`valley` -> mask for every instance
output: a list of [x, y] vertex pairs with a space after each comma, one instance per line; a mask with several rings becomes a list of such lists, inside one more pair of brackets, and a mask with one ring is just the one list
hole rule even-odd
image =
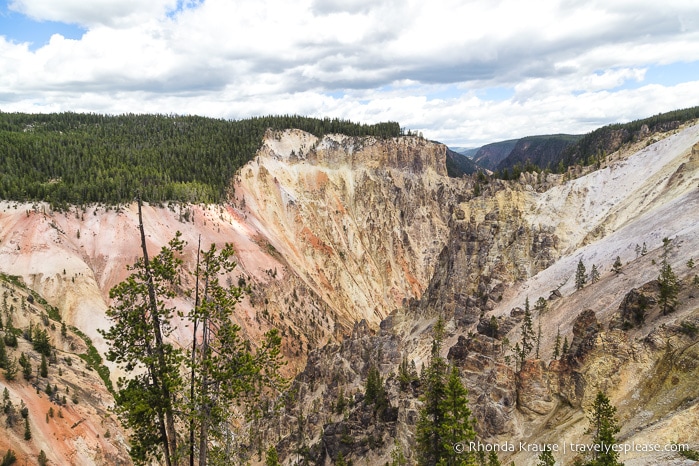
[[[191, 273], [196, 268], [196, 246], [233, 244], [237, 266], [228, 276], [229, 284], [250, 286], [232, 317], [253, 345], [272, 327], [281, 330], [285, 375], [292, 380], [281, 411], [242, 429], [238, 448], [256, 465], [264, 460], [253, 453], [274, 445], [283, 464], [339, 464], [339, 458], [358, 464], [391, 464], [400, 453], [408, 464], [417, 463], [416, 432], [424, 389], [418, 377], [406, 386], [398, 378], [404, 360], [419, 373], [429, 366], [436, 322], [445, 325], [440, 356], [460, 370], [479, 440], [485, 443], [590, 444], [587, 413], [598, 391], [604, 391], [617, 408], [623, 444], [684, 444], [699, 450], [699, 332], [699, 286], [690, 259], [699, 260], [699, 127], [694, 121], [622, 146], [596, 167], [569, 166], [565, 173], [522, 173], [517, 180], [447, 176], [447, 146], [410, 135], [390, 138], [333, 134], [318, 136], [299, 130], [268, 129], [255, 156], [234, 174], [226, 203], [150, 202], [143, 212], [148, 247], [154, 254], [180, 230], [185, 241], [184, 268]], [[19, 299], [10, 313], [16, 329], [41, 324], [43, 308], [19, 309], [32, 291], [58, 310], [61, 321], [83, 333], [103, 357], [109, 349], [98, 330], [108, 328], [109, 290], [128, 276], [127, 267], [141, 255], [135, 203], [74, 205], [62, 211], [45, 202], [0, 202], [0, 272], [13, 279], [3, 281], [9, 299]], [[23, 400], [30, 408], [34, 438], [28, 443], [17, 428], [0, 446], [31, 458], [44, 450], [56, 464], [128, 464], [128, 433], [110, 411], [114, 400], [95, 370], [82, 370], [56, 362], [63, 375], [52, 365], [50, 383], [81, 391], [80, 402], [64, 409], [65, 419], [44, 423], [48, 402], [20, 375], [13, 381], [0, 380], [16, 406]], [[663, 313], [658, 301], [660, 265], [669, 264], [681, 283], [674, 312]], [[519, 364], [513, 346], [521, 340], [525, 301], [530, 304], [538, 337], [537, 351]], [[64, 337], [52, 328], [50, 336], [60, 360], [78, 360], [89, 349], [77, 332]], [[674, 451], [632, 452], [620, 456], [626, 465], [690, 463]], [[377, 370], [388, 398], [389, 407], [379, 415], [364, 399], [368, 373]], [[500, 454], [501, 464], [536, 465], [538, 452], [518, 450]], [[184, 350], [191, 345], [186, 319], [179, 319], [170, 340]], [[599, 270], [599, 277], [577, 289], [575, 277], [578, 264]], [[11, 354], [32, 353], [35, 368], [40, 358], [22, 338]], [[104, 360], [112, 381], [126, 374], [123, 368]], [[567, 465], [584, 457], [569, 450], [556, 456]], [[568, 339], [569, 353], [554, 355], [558, 336]], [[194, 305], [192, 297], [178, 296], [173, 303], [185, 311]], [[623, 266], [612, 271], [617, 256]]]

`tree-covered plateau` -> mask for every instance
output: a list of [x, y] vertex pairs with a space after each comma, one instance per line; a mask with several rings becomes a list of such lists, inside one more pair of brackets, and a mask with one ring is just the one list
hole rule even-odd
[[219, 202], [225, 199], [228, 186], [236, 170], [252, 159], [267, 129], [279, 130], [293, 128], [309, 132], [319, 137], [333, 132], [353, 136], [395, 137], [403, 134], [399, 124], [391, 122], [368, 125], [337, 119], [319, 119], [292, 115], [258, 117], [235, 121], [192, 116], [127, 114], [116, 116], [74, 113], [34, 114], [0, 112], [0, 199], [21, 201], [47, 201], [57, 207], [95, 203], [118, 204], [132, 202], [138, 190], [143, 200], [156, 203], [171, 201], [206, 203]]

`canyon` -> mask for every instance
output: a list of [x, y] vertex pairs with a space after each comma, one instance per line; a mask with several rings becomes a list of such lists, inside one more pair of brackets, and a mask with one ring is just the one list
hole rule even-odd
[[[689, 259], [699, 260], [699, 125], [690, 124], [646, 137], [608, 156], [599, 169], [571, 167], [566, 174], [523, 173], [517, 181], [490, 179], [475, 189], [475, 177], [451, 178], [446, 173], [447, 146], [414, 136], [389, 139], [327, 135], [321, 138], [298, 130], [268, 131], [255, 157], [234, 176], [229, 201], [222, 205], [146, 204], [143, 213], [149, 251], [155, 252], [180, 231], [186, 243], [185, 269], [194, 270], [197, 245], [232, 243], [238, 264], [229, 281], [251, 286], [233, 316], [253, 344], [269, 328], [279, 328], [295, 399], [279, 416], [262, 422], [261, 437], [244, 441], [243, 446], [275, 444], [286, 465], [298, 460], [298, 445], [306, 446], [307, 462], [333, 465], [339, 454], [357, 464], [384, 464], [398, 448], [412, 462], [416, 419], [420, 408], [419, 389], [403, 391], [395, 377], [402, 359], [420, 368], [428, 362], [434, 324], [441, 317], [447, 326], [442, 355], [461, 370], [482, 442], [589, 443], [587, 411], [598, 390], [604, 390], [618, 410], [624, 444], [686, 444], [699, 449], [699, 334], [699, 291]], [[19, 308], [33, 292], [59, 311], [61, 320], [85, 335], [50, 333], [62, 361], [69, 357], [83, 365], [51, 375], [54, 384], [80, 391], [80, 403], [65, 406], [66, 420], [43, 423], [49, 401], [23, 380], [5, 383], [15, 406], [25, 402], [30, 408], [34, 440], [26, 443], [17, 432], [0, 441], [0, 452], [11, 447], [21, 457], [34, 457], [43, 449], [56, 464], [128, 464], [127, 437], [110, 410], [113, 400], [103, 381], [76, 356], [88, 352], [88, 341], [103, 355], [107, 348], [98, 330], [108, 328], [109, 289], [124, 279], [140, 252], [136, 204], [116, 206], [92, 205], [54, 212], [44, 203], [0, 202], [0, 272], [14, 279], [4, 282], [10, 299], [17, 298], [14, 326], [38, 325], [46, 308], [38, 304]], [[541, 330], [540, 355], [517, 367], [510, 356], [511, 345], [518, 340], [526, 298], [533, 304], [541, 297], [548, 305], [534, 318]], [[361, 399], [369, 367], [378, 367], [390, 397], [391, 415], [379, 420], [369, 418]], [[664, 316], [657, 302], [657, 277], [664, 257], [683, 282], [676, 310]], [[687, 460], [675, 452], [630, 452], [621, 456], [626, 465], [685, 464]], [[576, 290], [574, 275], [579, 262], [599, 268], [600, 280]], [[503, 463], [536, 464], [536, 452], [518, 451], [501, 455]], [[566, 357], [552, 358], [557, 333], [570, 341]], [[341, 391], [353, 400], [345, 413], [335, 414], [333, 408]], [[187, 322], [181, 321], [172, 339], [188, 348]], [[632, 320], [643, 295], [644, 321]], [[105, 361], [114, 382], [123, 370]], [[610, 270], [617, 256], [623, 264], [620, 274]], [[670, 238], [673, 249], [663, 255], [663, 238]], [[190, 309], [191, 299], [179, 297], [177, 306]], [[576, 454], [569, 451], [559, 459], [571, 464]], [[19, 350], [29, 352], [29, 343], [21, 341]]]

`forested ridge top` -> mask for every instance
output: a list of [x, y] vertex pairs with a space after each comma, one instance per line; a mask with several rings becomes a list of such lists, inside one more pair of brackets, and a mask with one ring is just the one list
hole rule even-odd
[[358, 124], [346, 120], [309, 118], [295, 115], [257, 117], [241, 120], [228, 120], [193, 116], [128, 114], [115, 116], [73, 113], [33, 114], [0, 112], [0, 198], [21, 201], [47, 201], [58, 207], [70, 204], [101, 203], [114, 204], [131, 202], [138, 190], [145, 201], [217, 202], [224, 199], [229, 181], [237, 169], [252, 159], [260, 145], [266, 130], [296, 128], [319, 137], [332, 132], [355, 136], [396, 137], [403, 133], [398, 123]]

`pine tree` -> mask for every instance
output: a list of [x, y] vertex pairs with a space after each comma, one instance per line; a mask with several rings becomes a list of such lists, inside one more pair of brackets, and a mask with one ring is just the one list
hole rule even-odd
[[198, 426], [199, 464], [203, 466], [210, 463], [207, 458], [210, 445], [214, 445], [224, 434], [219, 427], [225, 425], [234, 403], [244, 402], [247, 416], [257, 416], [261, 404], [260, 399], [268, 390], [277, 391], [285, 387], [285, 381], [278, 372], [282, 364], [280, 357], [281, 338], [278, 331], [274, 329], [264, 334], [257, 351], [252, 351], [248, 342], [240, 336], [241, 328], [232, 321], [232, 313], [245, 292], [244, 288], [222, 286], [221, 281], [222, 276], [232, 272], [237, 265], [233, 260], [234, 252], [232, 246], [227, 244], [219, 251], [213, 243], [207, 251], [199, 251], [202, 257], [201, 268], [197, 266], [197, 275], [201, 275], [202, 289], [196, 291], [202, 298], [189, 317], [201, 331], [201, 336], [193, 335], [193, 341], [200, 341], [187, 363], [194, 377], [194, 396], [187, 408], [191, 421]]
[[440, 355], [443, 333], [443, 322], [440, 318], [435, 326], [433, 338], [430, 362], [421, 375], [423, 381], [424, 393], [422, 397], [423, 405], [420, 412], [416, 428], [416, 438], [418, 458], [421, 465], [434, 466], [444, 457], [443, 444], [440, 433], [441, 427], [444, 421], [443, 402], [445, 395], [446, 362]]
[[3, 412], [6, 413], [8, 409], [11, 404], [11, 401], [9, 391], [7, 387], [4, 387], [3, 392]]
[[535, 358], [537, 361], [540, 357], [540, 346], [542, 335], [541, 321], [539, 319], [538, 324], [538, 328], [536, 337]]
[[[181, 462], [185, 453], [177, 447], [177, 438], [185, 438], [177, 427], [189, 426], [190, 462], [194, 461], [195, 436], [199, 447], [199, 462], [206, 465], [209, 446], [214, 440], [220, 445], [226, 445], [228, 417], [234, 403], [240, 403], [250, 415], [261, 405], [260, 398], [268, 389], [281, 388], [285, 383], [279, 374], [281, 338], [276, 330], [268, 331], [254, 352], [248, 342], [240, 336], [240, 328], [232, 322], [231, 312], [245, 290], [238, 288], [226, 288], [220, 284], [219, 275], [231, 272], [234, 266], [232, 249], [228, 244], [219, 252], [214, 245], [204, 253], [203, 268], [197, 262], [195, 290], [182, 290], [182, 256], [184, 245], [179, 232], [155, 257], [149, 259], [139, 202], [139, 224], [143, 256], [129, 269], [133, 273], [109, 292], [114, 304], [106, 311], [113, 324], [109, 331], [102, 332], [109, 345], [108, 359], [117, 363], [128, 375], [119, 380], [116, 398], [118, 415], [132, 432], [130, 453], [135, 463], [161, 462], [169, 466]], [[185, 361], [183, 351], [167, 341], [173, 329], [171, 322], [174, 314], [189, 318], [194, 324], [193, 341], [200, 343]], [[188, 314], [166, 304], [173, 301], [178, 291], [196, 296], [194, 309]], [[186, 394], [181, 371], [185, 364], [192, 376], [191, 391]], [[204, 285], [200, 294], [199, 277], [201, 272]]]
[[120, 365], [130, 377], [119, 379], [116, 397], [116, 412], [133, 433], [131, 437], [132, 445], [130, 452], [135, 462], [143, 462], [164, 457], [164, 465], [169, 466], [174, 464], [173, 456], [177, 450], [177, 437], [175, 427], [175, 394], [183, 387], [179, 371], [182, 359], [181, 351], [165, 340], [173, 329], [170, 323], [176, 309], [166, 306], [165, 301], [176, 297], [175, 290], [180, 283], [179, 269], [182, 262], [177, 256], [182, 253], [184, 245], [178, 232], [173, 240], [150, 260], [147, 253], [139, 203], [139, 226], [141, 230], [143, 254], [130, 269], [133, 273], [109, 292], [114, 304], [105, 313], [114, 323], [109, 330], [102, 333], [110, 348], [106, 358]]
[[14, 450], [10, 449], [9, 448], [4, 456], [3, 455], [2, 462], [0, 464], [9, 466], [15, 464], [17, 460], [16, 454], [15, 454]]
[[621, 273], [622, 269], [622, 263], [620, 257], [621, 256], [617, 256], [614, 263], [613, 262], [612, 270], [614, 273], [619, 274]]
[[488, 466], [501, 466], [498, 456], [495, 450], [493, 450], [489, 453], [488, 458]]
[[19, 363], [22, 368], [23, 377], [27, 380], [31, 380], [33, 371], [32, 369], [31, 362], [22, 351], [19, 359]]
[[343, 414], [347, 404], [345, 396], [343, 387], [339, 387], [338, 392], [338, 397], [334, 412], [337, 414]]
[[671, 241], [667, 238], [663, 238], [663, 257], [660, 272], [658, 279], [658, 284], [660, 289], [659, 298], [659, 303], [661, 307], [663, 316], [673, 311], [677, 305], [680, 286], [679, 280], [673, 271], [668, 261], [668, 256], [671, 249]]
[[590, 280], [592, 284], [594, 284], [598, 282], [600, 278], [600, 274], [595, 264], [593, 264], [590, 274]]
[[536, 302], [534, 308], [537, 312], [537, 316], [541, 316], [541, 314], [545, 313], [548, 307], [548, 303], [544, 297], [539, 297]]
[[401, 362], [399, 366], [398, 377], [399, 384], [402, 391], [406, 391], [414, 381], [416, 381], [418, 378], [413, 362], [412, 366], [408, 361], [407, 356], [404, 355]]
[[525, 312], [521, 330], [520, 351], [519, 355], [520, 365], [523, 365], [525, 360], [531, 353], [535, 346], [536, 339], [533, 328], [532, 316], [529, 307], [528, 296], [525, 301]]
[[468, 403], [468, 392], [462, 384], [457, 367], [452, 366], [445, 388], [444, 397], [440, 404], [440, 409], [443, 414], [442, 424], [439, 429], [439, 434], [442, 444], [442, 455], [440, 464], [451, 465], [469, 464], [473, 456], [468, 452], [456, 453], [453, 446], [458, 443], [467, 443], [475, 439], [475, 432]]
[[276, 449], [274, 445], [273, 445], [268, 448], [268, 449], [266, 453], [265, 466], [281, 466], [281, 463], [279, 461], [278, 454]]
[[641, 255], [644, 256], [647, 254], [647, 247], [645, 242], [644, 241], [642, 248]]
[[561, 351], [561, 355], [563, 356], [567, 354], [569, 349], [569, 344], [566, 336], [564, 339]]
[[375, 403], [379, 395], [379, 393], [383, 384], [380, 374], [377, 368], [372, 364], [368, 372], [365, 388], [364, 400], [366, 404], [371, 404]]
[[7, 381], [11, 381], [15, 380], [18, 372], [18, 367], [16, 358], [9, 358], [5, 368], [5, 378]]
[[4, 340], [4, 338], [0, 338], [0, 368], [2, 369], [6, 369], [8, 364], [8, 359], [6, 347]]
[[29, 422], [29, 418], [27, 417], [25, 417], [25, 425], [24, 436], [24, 440], [28, 441], [31, 440], [32, 436], [30, 427]]
[[553, 354], [553, 358], [554, 360], [558, 360], [560, 356], [561, 347], [560, 326], [557, 331], [557, 334], [555, 340]]
[[49, 464], [47, 456], [43, 449], [42, 449], [38, 457], [38, 465], [41, 466], [46, 466]]
[[48, 375], [48, 368], [46, 356], [42, 354], [40, 368], [40, 376], [45, 379]]
[[618, 462], [619, 452], [612, 447], [617, 443], [615, 436], [620, 430], [616, 418], [616, 409], [604, 393], [599, 391], [593, 403], [590, 417], [591, 427], [593, 431], [593, 443], [598, 446], [595, 452], [593, 464], [596, 466], [622, 466], [623, 464]]
[[403, 449], [397, 437], [394, 441], [395, 446], [391, 453], [391, 457], [392, 461], [391, 460], [390, 466], [406, 466], [409, 464], [407, 459], [404, 454]]
[[538, 458], [539, 462], [538, 461], [537, 466], [555, 466], [555, 459], [552, 451], [550, 446], [546, 445], [543, 451], [539, 454]]
[[583, 288], [587, 282], [586, 268], [581, 259], [580, 259], [577, 266], [575, 278], [575, 282], [576, 290], [579, 290]]

